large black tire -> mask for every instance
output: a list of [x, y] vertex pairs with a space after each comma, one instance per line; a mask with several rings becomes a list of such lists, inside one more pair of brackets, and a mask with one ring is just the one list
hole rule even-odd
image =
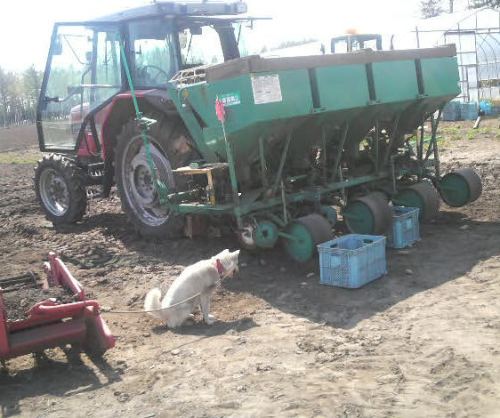
[[[181, 237], [184, 223], [183, 217], [170, 211], [160, 204], [144, 152], [140, 128], [135, 121], [131, 119], [123, 128], [118, 137], [115, 153], [115, 176], [123, 210], [139, 234], [146, 237], [165, 238]], [[172, 170], [185, 165], [193, 158], [195, 153], [192, 149], [188, 134], [183, 124], [175, 119], [160, 118], [152, 116], [158, 122], [152, 126], [147, 134], [150, 144], [153, 160], [157, 169], [159, 178], [167, 187], [169, 193], [182, 189], [184, 185], [179, 183], [180, 179], [174, 177]]]
[[83, 170], [79, 167], [70, 159], [64, 156], [56, 154], [49, 154], [38, 161], [33, 178], [34, 182], [36, 197], [46, 216], [54, 225], [70, 224], [81, 220], [85, 213], [87, 205], [87, 198], [85, 186], [85, 176]]

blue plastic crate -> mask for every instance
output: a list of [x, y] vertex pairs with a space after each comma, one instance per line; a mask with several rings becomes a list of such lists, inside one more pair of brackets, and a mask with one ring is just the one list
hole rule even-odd
[[485, 116], [486, 115], [491, 115], [492, 113], [492, 103], [488, 101], [484, 100], [479, 103], [479, 110], [483, 112]]
[[443, 109], [443, 111], [441, 116], [443, 121], [459, 121], [461, 118], [461, 114], [460, 109], [461, 111], [460, 103], [456, 101], [452, 101], [452, 102], [447, 103]]
[[393, 209], [393, 217], [392, 230], [388, 235], [387, 245], [392, 248], [400, 249], [410, 246], [420, 239], [419, 222], [419, 209], [410, 207], [394, 206]]
[[464, 120], [474, 120], [477, 118], [478, 114], [478, 108], [476, 103], [461, 103], [460, 107], [460, 111], [461, 117]]
[[377, 236], [367, 235], [351, 234], [318, 245], [320, 265], [320, 284], [348, 288], [358, 288], [378, 278], [387, 273], [386, 252], [385, 253], [386, 239], [384, 236]]

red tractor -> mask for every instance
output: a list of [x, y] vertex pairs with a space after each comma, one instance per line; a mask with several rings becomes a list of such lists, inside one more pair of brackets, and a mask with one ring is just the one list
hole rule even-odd
[[[87, 209], [87, 186], [101, 186], [101, 197], [108, 197], [112, 186], [116, 183], [124, 210], [140, 234], [152, 236], [171, 236], [181, 230], [180, 215], [170, 213], [157, 199], [151, 172], [147, 163], [132, 101], [131, 87], [134, 87], [141, 113], [157, 122], [148, 132], [152, 157], [160, 178], [171, 190], [175, 190], [172, 170], [200, 158], [172, 101], [167, 92], [167, 86], [173, 75], [180, 71], [206, 64], [221, 62], [240, 57], [239, 45], [243, 26], [248, 26], [248, 20], [237, 15], [246, 12], [246, 4], [241, 2], [227, 3], [213, 2], [188, 3], [159, 2], [146, 6], [140, 7], [86, 22], [57, 23], [54, 28], [37, 113], [37, 125], [40, 150], [48, 152], [35, 168], [35, 187], [37, 197], [47, 217], [55, 224], [65, 224], [79, 221]], [[126, 73], [129, 69], [133, 86], [129, 86]]]

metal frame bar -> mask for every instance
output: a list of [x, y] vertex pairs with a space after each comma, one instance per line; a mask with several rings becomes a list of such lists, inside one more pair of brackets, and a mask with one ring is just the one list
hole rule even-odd
[[238, 183], [237, 179], [235, 166], [234, 162], [234, 158], [231, 145], [226, 135], [225, 126], [224, 122], [221, 123], [222, 127], [224, 136], [226, 152], [228, 163], [233, 202], [234, 206], [234, 215], [235, 213], [238, 228], [242, 228], [243, 224], [242, 222], [240, 210], [240, 200], [238, 192]]
[[439, 154], [437, 142], [437, 130], [441, 117], [442, 111], [441, 107], [438, 112], [438, 116], [436, 117], [432, 114], [430, 115], [431, 129], [431, 139], [428, 148], [426, 152], [425, 157], [420, 157], [419, 161], [423, 163], [427, 162], [432, 152], [434, 156], [434, 165], [436, 178], [439, 179], [440, 177], [440, 167]]
[[[180, 213], [197, 214], [203, 213], [206, 214], [234, 214], [238, 217], [262, 210], [273, 208], [279, 210], [283, 205], [283, 198], [282, 195], [258, 201], [237, 207], [233, 204], [222, 204], [213, 206], [208, 204], [188, 203], [173, 204], [170, 208]], [[368, 175], [336, 182], [331, 182], [324, 186], [305, 189], [301, 191], [284, 195], [287, 203], [294, 203], [306, 201], [316, 202], [319, 196], [340, 190], [379, 180], [385, 179], [390, 177], [390, 173], [386, 172], [382, 172], [377, 175]]]
[[267, 169], [265, 157], [264, 141], [264, 137], [259, 137], [259, 155], [260, 165], [261, 177], [262, 185], [264, 188], [268, 188], [269, 184], [268, 183], [267, 173]]
[[442, 108], [439, 109], [438, 117], [435, 119], [434, 124], [434, 133], [433, 131], [434, 143], [433, 149], [434, 157], [434, 163], [436, 178], [440, 180], [440, 163], [439, 154], [436, 135], [438, 126], [440, 121], [442, 112]]
[[344, 150], [343, 151], [344, 147], [346, 141], [349, 128], [349, 123], [346, 121], [343, 129], [338, 151], [334, 162], [331, 178], [331, 181], [335, 181], [337, 177], [337, 172]]
[[327, 149], [326, 151], [327, 145], [327, 137], [326, 139], [327, 132], [327, 128], [326, 126], [322, 126], [322, 148], [321, 152], [322, 166], [322, 176], [324, 181], [326, 181], [327, 177]]
[[424, 138], [425, 128], [425, 122], [427, 118], [424, 117], [421, 122], [420, 127], [419, 138], [417, 138], [417, 158], [421, 161], [423, 157]]
[[292, 132], [290, 130], [287, 134], [287, 136], [284, 148], [282, 152], [282, 153], [279, 166], [274, 183], [271, 190], [271, 195], [274, 195], [282, 179], [282, 174], [288, 153], [289, 145], [291, 141], [292, 136]]
[[401, 117], [401, 112], [396, 115], [396, 116], [393, 123], [393, 129], [390, 136], [388, 145], [384, 155], [383, 164], [384, 165], [385, 165], [389, 162], [389, 158], [392, 147], [393, 144], [398, 132], [399, 124]]

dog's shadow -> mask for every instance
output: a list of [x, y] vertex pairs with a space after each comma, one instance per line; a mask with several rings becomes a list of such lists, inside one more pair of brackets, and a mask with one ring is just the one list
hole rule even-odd
[[203, 322], [198, 320], [191, 324], [186, 324], [178, 328], [170, 329], [165, 325], [157, 326], [152, 329], [153, 334], [161, 335], [170, 332], [180, 335], [194, 335], [206, 337], [212, 337], [227, 334], [243, 332], [259, 325], [254, 322], [253, 318], [245, 317], [244, 318], [232, 321], [216, 321], [213, 325], [208, 325]]

